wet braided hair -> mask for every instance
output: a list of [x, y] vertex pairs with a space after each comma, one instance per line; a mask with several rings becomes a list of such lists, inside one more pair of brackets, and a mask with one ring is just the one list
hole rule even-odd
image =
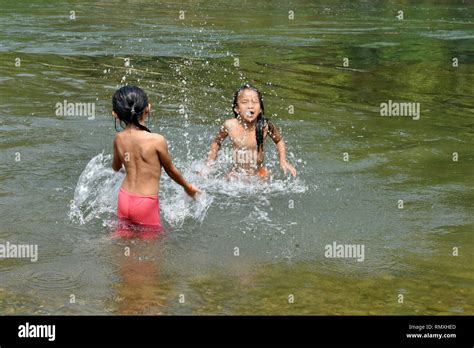
[[132, 124], [145, 131], [150, 132], [148, 128], [138, 122], [143, 114], [145, 109], [148, 105], [148, 99], [146, 93], [140, 88], [136, 86], [127, 86], [122, 87], [115, 92], [112, 99], [113, 110], [118, 116], [119, 120], [124, 122], [127, 125]]
[[245, 84], [236, 91], [234, 95], [233, 104], [232, 109], [236, 118], [239, 114], [234, 110], [238, 105], [238, 98], [240, 94], [243, 90], [248, 89], [255, 91], [258, 94], [261, 111], [256, 120], [256, 133], [257, 149], [262, 151], [263, 147], [263, 131], [266, 119], [264, 117], [264, 109], [263, 98], [261, 92], [257, 89], [249, 84]]

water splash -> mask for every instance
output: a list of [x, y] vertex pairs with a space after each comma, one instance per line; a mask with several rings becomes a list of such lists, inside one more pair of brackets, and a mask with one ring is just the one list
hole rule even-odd
[[[194, 200], [186, 194], [181, 187], [172, 182], [168, 175], [163, 175], [160, 191], [160, 205], [162, 219], [174, 227], [180, 227], [188, 220], [203, 222], [209, 209], [217, 196], [223, 196], [236, 198], [245, 197], [255, 197], [257, 201], [261, 201], [262, 197], [275, 194], [300, 193], [304, 192], [308, 189], [301, 179], [281, 179], [264, 181], [258, 178], [248, 177], [232, 181], [225, 179], [225, 166], [217, 166], [206, 176], [201, 176], [197, 174], [202, 167], [202, 161], [195, 161], [190, 164], [180, 165], [186, 178], [200, 188], [202, 192]], [[119, 189], [124, 178], [124, 173], [111, 170], [111, 155], [102, 153], [92, 158], [81, 173], [75, 188], [74, 197], [70, 204], [69, 219], [75, 223], [84, 224], [94, 221], [101, 221], [103, 226], [114, 226], [118, 194]], [[260, 211], [258, 216], [263, 216]], [[263, 217], [264, 221], [269, 218]]]
[[[121, 172], [116, 172], [111, 169], [111, 155], [102, 153], [92, 158], [81, 173], [76, 186], [73, 199], [70, 204], [69, 219], [74, 222], [81, 224], [85, 224], [95, 220], [101, 221], [104, 226], [113, 226], [115, 221], [118, 195], [118, 192], [125, 175]], [[204, 192], [194, 200], [185, 194], [183, 190], [177, 185], [171, 184], [162, 186], [160, 194], [161, 212], [164, 220], [174, 226], [181, 226], [185, 220], [189, 218], [202, 222], [206, 215], [208, 209], [212, 203], [213, 198]]]
[[107, 224], [112, 214], [115, 214], [117, 203], [118, 191], [125, 175], [120, 172], [116, 172], [111, 169], [111, 155], [102, 153], [92, 158], [81, 173], [75, 188], [74, 197], [70, 204], [70, 208], [69, 217], [71, 221], [84, 224], [96, 219], [102, 220], [104, 224]]
[[162, 190], [160, 201], [160, 205], [161, 213], [165, 221], [175, 227], [181, 227], [188, 218], [199, 221], [201, 223], [203, 222], [209, 208], [213, 201], [213, 197], [204, 192], [200, 194], [194, 199], [188, 196], [180, 187], [176, 187], [173, 193], [169, 194], [170, 190]]
[[[280, 176], [278, 169], [272, 167], [276, 164], [269, 161], [267, 168], [271, 168], [271, 174], [266, 181], [256, 176], [236, 175], [236, 179], [231, 180], [225, 179], [229, 170], [229, 165], [226, 161], [218, 162], [211, 168], [205, 167], [201, 161], [195, 161], [185, 170], [185, 176], [194, 183], [201, 189], [206, 191], [208, 194], [235, 197], [253, 197], [257, 199], [267, 196], [292, 193], [305, 193], [308, 189], [303, 179], [299, 177], [293, 178]], [[204, 172], [206, 175], [198, 175], [197, 172]]]

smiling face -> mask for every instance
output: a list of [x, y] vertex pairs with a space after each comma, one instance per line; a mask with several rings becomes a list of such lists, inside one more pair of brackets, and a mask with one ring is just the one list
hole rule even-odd
[[257, 92], [251, 89], [246, 88], [239, 93], [237, 100], [237, 105], [234, 110], [238, 113], [243, 120], [248, 123], [252, 123], [256, 120], [258, 115], [262, 112], [260, 104], [259, 97]]

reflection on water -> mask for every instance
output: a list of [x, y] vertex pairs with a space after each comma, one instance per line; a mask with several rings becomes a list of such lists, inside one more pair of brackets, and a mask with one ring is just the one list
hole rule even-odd
[[158, 249], [155, 246], [155, 241], [145, 241], [130, 241], [132, 242], [119, 241], [114, 246], [113, 260], [117, 267], [120, 280], [114, 286], [114, 298], [109, 301], [112, 308], [107, 309], [110, 311], [125, 314], [163, 314], [163, 308], [167, 307], [167, 299], [165, 295], [166, 283], [161, 280], [161, 256]]
[[[472, 14], [467, 5], [441, 1], [424, 1], [420, 3], [331, 1], [327, 5], [310, 1], [249, 3], [245, 17], [228, 15], [240, 11], [241, 3], [221, 0], [213, 3], [132, 1], [122, 3], [85, 1], [71, 6], [58, 1], [33, 3], [4, 0], [0, 5], [0, 89], [1, 97], [0, 142], [0, 242], [38, 244], [39, 258], [35, 264], [23, 259], [0, 259], [0, 314], [474, 314], [473, 243], [473, 119], [472, 86], [474, 78]], [[110, 155], [115, 131], [110, 112], [112, 91], [124, 83], [138, 84], [147, 91], [153, 110], [149, 128], [166, 136], [175, 162], [188, 179], [206, 191], [194, 202], [164, 174], [160, 195], [165, 232], [153, 240], [113, 238], [117, 194], [123, 175], [110, 170]], [[228, 164], [224, 160], [208, 178], [197, 175], [212, 138], [225, 118], [230, 117], [233, 92], [246, 81], [262, 89], [267, 115], [280, 127], [288, 147], [288, 157], [298, 170], [299, 178], [287, 178], [280, 172], [277, 154], [271, 142], [266, 145], [266, 164], [273, 174], [270, 181], [225, 181]], [[332, 242], [365, 245], [365, 260], [324, 258], [324, 247]], [[380, 116], [380, 104], [388, 101], [420, 103], [420, 119]], [[65, 102], [95, 104], [95, 118], [55, 115], [55, 104]], [[403, 22], [394, 17], [403, 8]], [[179, 19], [179, 10], [185, 10], [185, 19]], [[222, 152], [231, 149], [227, 141]], [[73, 9], [77, 18], [68, 18]]]

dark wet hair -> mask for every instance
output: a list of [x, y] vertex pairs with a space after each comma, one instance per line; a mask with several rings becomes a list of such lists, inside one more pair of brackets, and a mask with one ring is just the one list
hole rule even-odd
[[136, 86], [131, 86], [127, 85], [122, 87], [115, 92], [112, 99], [113, 110], [118, 116], [119, 120], [124, 122], [127, 125], [132, 124], [143, 130], [150, 132], [148, 128], [139, 123], [139, 119], [143, 114], [145, 109], [148, 105], [148, 99], [146, 93], [140, 88]]
[[233, 109], [232, 107], [233, 113], [237, 118], [238, 114], [235, 110], [238, 104], [238, 97], [243, 90], [248, 89], [255, 91], [258, 94], [261, 111], [257, 117], [256, 124], [256, 133], [257, 149], [259, 150], [263, 149], [263, 131], [266, 119], [264, 117], [264, 109], [263, 98], [261, 93], [258, 89], [254, 87], [249, 84], [245, 84], [236, 91], [234, 95], [233, 104]]

